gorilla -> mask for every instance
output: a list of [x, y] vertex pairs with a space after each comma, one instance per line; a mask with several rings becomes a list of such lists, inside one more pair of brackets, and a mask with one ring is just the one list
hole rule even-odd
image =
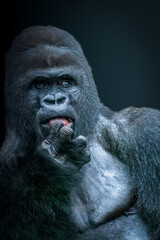
[[90, 67], [84, 55], [80, 45], [71, 34], [58, 28], [50, 26], [32, 26], [22, 31], [15, 39], [6, 56], [5, 94], [6, 124], [6, 136], [0, 152], [0, 240], [7, 240], [124, 240], [160, 240], [160, 111], [155, 109], [130, 107], [118, 112], [113, 111], [103, 105], [100, 101]]

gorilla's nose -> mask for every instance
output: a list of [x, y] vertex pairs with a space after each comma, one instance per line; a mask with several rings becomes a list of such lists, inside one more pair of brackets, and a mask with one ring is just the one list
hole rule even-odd
[[67, 102], [67, 96], [65, 96], [65, 95], [61, 93], [58, 93], [54, 95], [53, 94], [49, 94], [42, 99], [41, 104], [43, 106], [53, 105], [56, 104], [65, 104], [63, 103]]

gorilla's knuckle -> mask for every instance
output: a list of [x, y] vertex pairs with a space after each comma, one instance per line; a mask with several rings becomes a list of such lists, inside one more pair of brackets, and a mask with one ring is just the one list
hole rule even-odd
[[65, 126], [61, 128], [59, 132], [59, 137], [64, 140], [69, 140], [73, 139], [74, 135], [74, 133], [73, 129], [72, 129], [69, 127]]
[[87, 145], [87, 139], [83, 136], [79, 136], [75, 139], [74, 143], [77, 147], [81, 148], [85, 148]]
[[57, 135], [58, 134], [60, 130], [64, 125], [61, 121], [55, 121], [51, 126], [50, 134], [53, 135]]

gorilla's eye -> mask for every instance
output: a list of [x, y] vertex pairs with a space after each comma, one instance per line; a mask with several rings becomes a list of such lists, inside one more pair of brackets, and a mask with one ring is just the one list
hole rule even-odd
[[35, 83], [35, 87], [39, 90], [49, 89], [47, 88], [49, 88], [49, 84], [48, 83], [38, 82], [39, 83]]
[[67, 74], [66, 75], [60, 76], [56, 79], [58, 80], [56, 81], [58, 86], [64, 88], [68, 88], [76, 85], [76, 83], [75, 79], [71, 76]]
[[61, 84], [62, 87], [66, 88], [70, 87], [70, 82], [68, 81], [62, 81]]
[[37, 84], [36, 83], [36, 88], [39, 89], [44, 89], [45, 85], [41, 83]]

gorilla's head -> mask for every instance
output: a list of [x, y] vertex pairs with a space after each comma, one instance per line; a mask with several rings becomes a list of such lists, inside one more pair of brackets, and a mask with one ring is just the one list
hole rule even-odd
[[6, 128], [16, 131], [20, 135], [22, 134], [28, 137], [32, 134], [38, 134], [43, 137], [47, 135], [51, 125], [56, 119], [60, 119], [66, 125], [71, 124], [75, 130], [76, 135], [82, 134], [85, 135], [93, 128], [95, 122], [95, 118], [100, 107], [100, 103], [95, 85], [90, 68], [79, 44], [69, 33], [54, 27], [48, 26], [37, 26], [28, 28], [18, 35], [13, 43], [11, 48], [6, 57], [6, 75], [5, 92], [6, 114]]

